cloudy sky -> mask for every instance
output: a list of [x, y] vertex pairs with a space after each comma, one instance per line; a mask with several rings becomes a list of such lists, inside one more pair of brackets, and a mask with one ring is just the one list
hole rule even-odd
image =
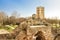
[[48, 18], [53, 18], [57, 17], [60, 18], [60, 0], [0, 0], [0, 11], [4, 11], [6, 14], [11, 15], [11, 12], [12, 14], [15, 10], [16, 11], [21, 14], [20, 15], [20, 16], [24, 16], [25, 17], [30, 16], [35, 13], [36, 13], [36, 7], [41, 6], [45, 7], [45, 17]]

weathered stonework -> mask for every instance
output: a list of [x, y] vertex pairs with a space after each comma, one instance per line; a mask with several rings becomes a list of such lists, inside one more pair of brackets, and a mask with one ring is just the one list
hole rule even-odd
[[[32, 36], [32, 40], [33, 38], [33, 37], [37, 32], [42, 31], [44, 36], [45, 36], [45, 39], [48, 40], [53, 40], [51, 32], [51, 28], [47, 26], [43, 27], [44, 26], [40, 27], [35, 27], [31, 28], [33, 27], [30, 28], [31, 30], [28, 29], [27, 31], [27, 35], [30, 36]], [[40, 33], [40, 35], [41, 35], [41, 34]]]
[[[37, 20], [32, 20], [32, 23], [31, 20], [27, 20], [29, 21], [27, 23], [26, 21], [21, 24], [20, 27], [22, 29], [27, 29], [25, 30], [24, 30], [17, 35], [19, 36], [16, 36], [16, 39], [23, 40], [34, 40], [35, 39], [36, 40], [36, 38], [35, 34], [37, 34], [37, 32], [41, 31], [42, 32], [44, 37], [42, 37], [46, 39], [44, 40], [53, 40], [53, 36], [51, 30], [51, 25], [46, 24], [48, 25], [43, 24], [38, 25], [36, 25], [40, 23], [44, 23], [43, 22], [39, 22], [39, 23], [38, 22]], [[35, 25], [33, 25], [33, 21], [34, 23]], [[35, 21], [36, 22], [34, 22], [34, 21]], [[41, 35], [41, 34], [40, 33], [40, 35]]]

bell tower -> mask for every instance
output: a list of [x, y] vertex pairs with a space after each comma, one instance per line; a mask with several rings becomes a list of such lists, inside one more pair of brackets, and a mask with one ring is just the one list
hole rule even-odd
[[44, 19], [44, 7], [37, 7], [36, 10], [36, 18], [40, 19]]

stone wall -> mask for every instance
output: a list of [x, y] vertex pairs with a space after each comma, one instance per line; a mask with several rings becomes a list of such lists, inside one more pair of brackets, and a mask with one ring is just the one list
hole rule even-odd
[[[51, 32], [51, 28], [47, 26], [48, 27], [42, 27], [32, 28], [27, 30], [27, 35], [31, 37], [32, 39], [33, 40], [33, 36], [39, 31], [42, 31], [44, 36], [45, 36], [45, 39], [48, 40], [53, 40], [53, 36]], [[30, 40], [30, 39], [29, 38], [29, 40]]]

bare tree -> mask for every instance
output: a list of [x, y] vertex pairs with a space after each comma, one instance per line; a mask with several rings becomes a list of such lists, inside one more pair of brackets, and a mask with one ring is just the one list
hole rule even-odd
[[9, 19], [9, 23], [12, 24], [16, 24], [16, 17], [14, 16], [10, 16]]
[[11, 16], [13, 16], [19, 18], [20, 17], [20, 13], [19, 13], [16, 11], [14, 11]]
[[4, 12], [0, 12], [0, 22], [2, 25], [5, 20], [6, 22], [7, 16]]

